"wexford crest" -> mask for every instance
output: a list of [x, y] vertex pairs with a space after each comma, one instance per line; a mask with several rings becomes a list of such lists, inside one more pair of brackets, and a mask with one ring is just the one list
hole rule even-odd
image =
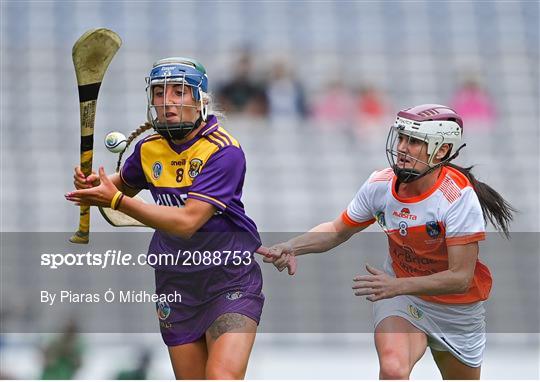
[[190, 161], [189, 175], [191, 178], [195, 178], [199, 173], [201, 169], [203, 163], [201, 159], [195, 158]]

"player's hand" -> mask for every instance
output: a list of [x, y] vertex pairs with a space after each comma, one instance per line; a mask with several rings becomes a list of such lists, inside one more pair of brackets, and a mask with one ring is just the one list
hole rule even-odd
[[353, 281], [354, 281], [352, 288], [356, 296], [367, 296], [366, 299], [373, 302], [383, 299], [395, 297], [400, 294], [399, 291], [399, 279], [391, 276], [384, 272], [367, 264], [366, 265], [366, 270], [370, 273], [367, 275], [361, 275], [354, 277]]
[[109, 207], [112, 199], [118, 190], [105, 173], [103, 167], [100, 167], [98, 172], [99, 176], [99, 185], [97, 186], [84, 189], [81, 189], [67, 193], [65, 196], [66, 199], [75, 203], [75, 205], [89, 205], [105, 207]]
[[277, 244], [267, 249], [267, 254], [262, 254], [266, 257], [262, 260], [267, 263], [271, 263], [281, 272], [287, 267], [289, 275], [295, 275], [297, 266], [295, 255], [294, 255], [292, 246], [287, 243], [280, 243], [282, 244]]
[[87, 177], [82, 173], [80, 166], [76, 166], [74, 170], [74, 180], [73, 184], [77, 190], [81, 189], [85, 189], [97, 186], [100, 184], [99, 177], [94, 171]]

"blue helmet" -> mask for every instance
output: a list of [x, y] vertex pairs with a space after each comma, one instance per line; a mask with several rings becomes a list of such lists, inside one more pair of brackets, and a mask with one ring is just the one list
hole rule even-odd
[[152, 69], [148, 78], [148, 85], [162, 84], [166, 81], [169, 83], [181, 83], [183, 82], [192, 88], [193, 97], [196, 101], [200, 101], [200, 95], [199, 90], [207, 94], [208, 90], [208, 78], [204, 66], [194, 59], [181, 57], [172, 57], [159, 60], [154, 64]]
[[[161, 135], [168, 139], [182, 139], [201, 124], [201, 122], [206, 120], [208, 108], [202, 97], [208, 92], [208, 78], [204, 66], [194, 59], [182, 57], [172, 57], [159, 60], [153, 66], [146, 80], [147, 84], [147, 88], [148, 108], [147, 112], [149, 121], [153, 124], [155, 130]], [[183, 121], [177, 124], [172, 124], [165, 122], [159, 122], [155, 113], [157, 107], [153, 104], [152, 97], [152, 86], [159, 85], [167, 86], [169, 84], [183, 84], [190, 87], [194, 100], [200, 103], [201, 116], [195, 122], [189, 121]], [[181, 107], [187, 107], [190, 105], [175, 105]]]

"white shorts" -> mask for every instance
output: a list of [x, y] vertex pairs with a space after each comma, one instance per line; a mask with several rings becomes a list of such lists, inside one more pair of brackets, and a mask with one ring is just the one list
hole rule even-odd
[[438, 351], [449, 351], [461, 362], [471, 367], [477, 367], [481, 365], [486, 342], [485, 325], [485, 310], [483, 302], [468, 304], [440, 304], [426, 301], [414, 296], [405, 295], [387, 299], [381, 300], [374, 303], [373, 311], [375, 329], [383, 319], [392, 316], [400, 316], [428, 335], [428, 346], [432, 349]]

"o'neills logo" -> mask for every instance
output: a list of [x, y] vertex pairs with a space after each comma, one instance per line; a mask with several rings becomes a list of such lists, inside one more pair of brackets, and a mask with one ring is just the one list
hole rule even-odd
[[172, 160], [170, 164], [172, 165], [170, 166], [184, 166], [186, 163], [186, 159], [183, 159], [179, 160]]
[[399, 212], [397, 211], [393, 211], [393, 216], [401, 218], [413, 220], [417, 220], [417, 215], [411, 214], [409, 209], [407, 208], [401, 208], [403, 209]]

